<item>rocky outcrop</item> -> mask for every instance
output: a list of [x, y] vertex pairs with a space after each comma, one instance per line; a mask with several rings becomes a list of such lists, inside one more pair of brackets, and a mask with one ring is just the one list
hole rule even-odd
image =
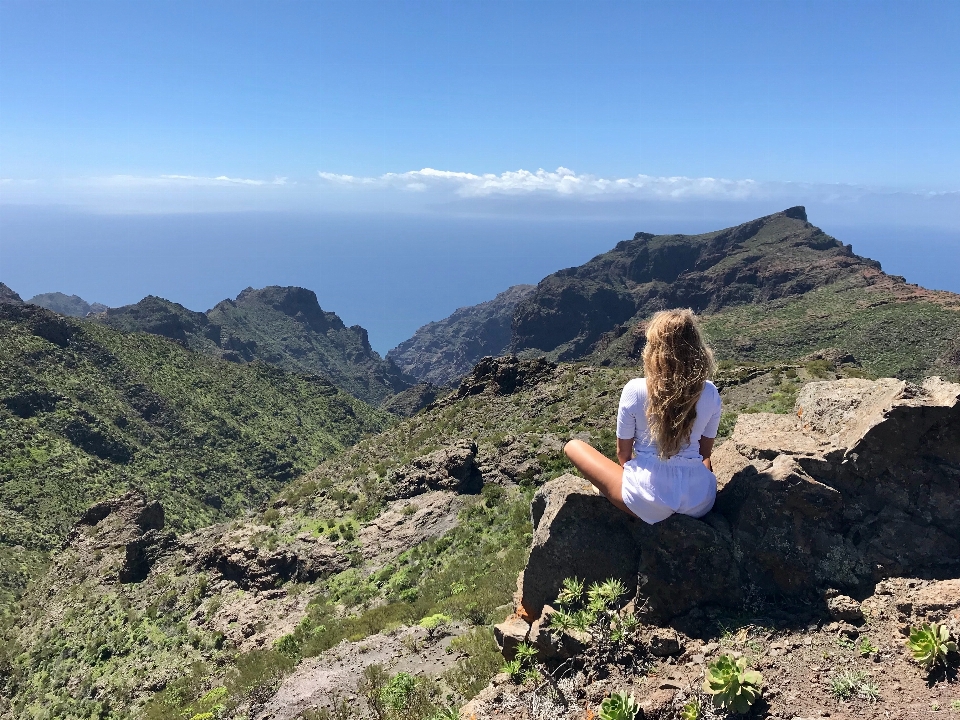
[[388, 481], [392, 487], [386, 493], [387, 500], [394, 500], [413, 497], [434, 490], [445, 490], [460, 493], [478, 493], [483, 485], [482, 475], [477, 465], [477, 445], [474, 441], [465, 440], [415, 459], [409, 463], [391, 472]]
[[100, 313], [109, 310], [107, 306], [97, 302], [91, 303], [76, 295], [69, 295], [59, 292], [37, 294], [26, 302], [43, 307], [60, 314], [75, 317], [85, 317], [91, 313]]
[[469, 373], [475, 363], [485, 356], [498, 356], [507, 352], [510, 346], [513, 315], [517, 304], [535, 290], [533, 285], [515, 285], [500, 293], [492, 300], [473, 306], [460, 308], [445, 319], [422, 326], [413, 336], [388, 352], [387, 358], [395, 362], [406, 373], [420, 380], [443, 386], [450, 385]]
[[20, 295], [4, 283], [0, 282], [0, 303], [16, 303], [18, 304], [23, 302]]
[[164, 511], [159, 502], [149, 500], [138, 491], [131, 491], [122, 496], [95, 504], [83, 514], [68, 537], [64, 547], [71, 546], [99, 564], [104, 555], [116, 556], [118, 562], [106, 562], [102, 580], [106, 582], [116, 581], [121, 583], [142, 582], [161, 555], [176, 545], [175, 535], [164, 531]]
[[170, 338], [191, 349], [237, 363], [263, 361], [300, 374], [323, 376], [342, 389], [369, 403], [378, 404], [391, 395], [412, 386], [414, 380], [404, 375], [393, 362], [382, 358], [370, 346], [367, 331], [358, 325], [347, 327], [337, 314], [321, 308], [313, 291], [297, 287], [270, 286], [260, 289], [246, 288], [234, 299], [224, 300], [205, 313], [192, 311], [178, 304], [159, 297], [149, 296], [135, 304], [111, 309], [91, 316], [93, 320], [127, 332], [146, 332]]
[[403, 418], [411, 417], [434, 402], [440, 397], [444, 396], [450, 392], [449, 388], [443, 388], [427, 383], [419, 383], [409, 388], [401, 391], [389, 398], [382, 404], [381, 409]]
[[246, 543], [214, 544], [200, 549], [196, 556], [195, 563], [199, 570], [213, 571], [223, 579], [235, 583], [240, 589], [272, 590], [289, 581], [310, 582], [344, 570], [350, 566], [350, 560], [327, 543], [314, 541], [310, 543], [297, 543], [272, 550], [257, 547]]
[[[530, 623], [557, 594], [564, 577], [575, 575], [590, 581], [618, 576], [645, 602], [648, 619], [668, 622], [702, 605], [737, 607], [746, 595], [805, 600], [828, 589], [851, 600], [866, 597], [880, 580], [896, 576], [947, 578], [960, 576], [960, 386], [932, 378], [920, 386], [892, 379], [873, 381], [853, 379], [807, 384], [797, 399], [796, 415], [751, 414], [740, 417], [732, 438], [718, 450], [713, 459], [721, 487], [714, 510], [701, 520], [677, 514], [652, 527], [617, 511], [585, 481], [567, 474], [538, 490], [532, 505], [534, 534], [529, 561], [517, 584], [520, 613]], [[851, 604], [837, 603], [836, 611], [845, 616], [855, 612]]]
[[516, 352], [533, 349], [555, 354], [560, 360], [587, 356], [604, 334], [629, 321], [635, 322], [664, 307], [692, 307], [696, 312], [713, 311], [746, 302], [760, 302], [798, 295], [838, 280], [858, 276], [864, 268], [879, 273], [879, 263], [854, 255], [850, 248], [809, 223], [804, 208], [796, 207], [721, 231], [692, 236], [639, 233], [579, 267], [562, 270], [541, 280], [535, 291], [519, 303], [514, 314], [512, 351]]
[[505, 357], [485, 357], [477, 363], [470, 375], [465, 377], [455, 392], [432, 404], [428, 409], [449, 406], [467, 397], [480, 394], [496, 396], [510, 395], [537, 384], [552, 376], [558, 365], [542, 358], [522, 359], [513, 356]]

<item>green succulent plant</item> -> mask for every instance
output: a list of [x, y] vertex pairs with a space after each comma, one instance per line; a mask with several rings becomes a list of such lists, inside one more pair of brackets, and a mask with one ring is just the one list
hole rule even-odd
[[584, 588], [584, 582], [574, 577], [564, 579], [562, 586], [557, 598], [557, 603], [562, 607], [568, 607], [579, 603], [582, 599]]
[[514, 659], [507, 662], [502, 666], [502, 671], [507, 673], [513, 682], [518, 684], [530, 679], [535, 679], [539, 674], [534, 665], [534, 661], [538, 653], [536, 648], [527, 643], [520, 643], [517, 648]]
[[502, 671], [510, 676], [511, 680], [516, 683], [522, 681], [523, 671], [523, 666], [521, 660], [514, 658], [516, 659], [505, 662], [502, 668]]
[[681, 711], [681, 720], [700, 720], [702, 712], [701, 704], [698, 698], [694, 697], [684, 705]]
[[460, 720], [459, 710], [454, 706], [440, 709], [432, 716], [430, 720]]
[[736, 713], [746, 713], [761, 694], [762, 677], [760, 673], [747, 669], [747, 661], [743, 658], [735, 659], [728, 655], [723, 655], [707, 667], [707, 676], [703, 684], [703, 690], [712, 695], [714, 705]]
[[930, 624], [925, 623], [918, 628], [912, 628], [907, 643], [908, 648], [916, 661], [929, 671], [937, 664], [946, 664], [947, 654], [951, 652], [957, 652], [957, 643], [950, 640], [950, 632], [946, 626], [934, 623]]
[[613, 693], [612, 695], [604, 699], [601, 704], [599, 716], [600, 720], [634, 720], [640, 709], [633, 696], [628, 695], [625, 693]]
[[624, 583], [616, 578], [612, 578], [600, 583], [593, 583], [587, 591], [588, 600], [590, 608], [596, 608], [601, 611], [613, 606], [627, 592]]

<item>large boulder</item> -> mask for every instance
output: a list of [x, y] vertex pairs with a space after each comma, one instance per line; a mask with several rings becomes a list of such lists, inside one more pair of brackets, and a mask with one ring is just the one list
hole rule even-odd
[[811, 597], [830, 588], [862, 599], [880, 579], [907, 574], [934, 579], [958, 576], [960, 569], [960, 386], [932, 377], [920, 386], [893, 379], [870, 381], [857, 379], [809, 383], [799, 394], [795, 415], [752, 414], [741, 416], [731, 439], [718, 449], [713, 459], [720, 487], [714, 510], [701, 520], [677, 514], [651, 527], [617, 510], [584, 481], [568, 474], [542, 486], [531, 505], [534, 530], [530, 559], [518, 582], [518, 605], [521, 616], [532, 622], [557, 595], [564, 577], [575, 576], [593, 582], [616, 576], [640, 596], [651, 619], [667, 621], [699, 605], [738, 606], [747, 594], [786, 598]]
[[386, 494], [387, 500], [393, 500], [413, 497], [434, 490], [445, 490], [460, 493], [478, 493], [483, 485], [482, 475], [477, 465], [477, 444], [470, 440], [462, 440], [441, 449], [417, 458], [393, 471], [389, 479], [391, 487]]
[[143, 581], [159, 558], [177, 544], [174, 534], [164, 531], [164, 511], [159, 502], [150, 500], [139, 491], [131, 490], [122, 496], [97, 503], [86, 510], [68, 536], [65, 545], [79, 552], [86, 563], [99, 566], [101, 557], [116, 558], [116, 562], [104, 562], [103, 580], [109, 582], [131, 583]]

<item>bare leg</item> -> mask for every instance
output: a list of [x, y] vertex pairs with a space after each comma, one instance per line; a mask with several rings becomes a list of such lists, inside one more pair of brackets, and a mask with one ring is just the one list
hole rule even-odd
[[622, 484], [623, 468], [586, 443], [577, 439], [573, 439], [564, 446], [564, 453], [583, 475], [614, 505], [631, 516], [636, 517], [623, 502], [622, 495]]

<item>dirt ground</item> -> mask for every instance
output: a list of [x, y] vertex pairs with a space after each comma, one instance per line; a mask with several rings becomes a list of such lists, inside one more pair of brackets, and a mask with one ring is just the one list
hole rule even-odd
[[[501, 674], [462, 713], [463, 720], [584, 720], [597, 717], [601, 700], [613, 692], [631, 692], [641, 704], [645, 719], [672, 720], [679, 718], [681, 707], [696, 695], [704, 705], [703, 720], [725, 716], [709, 707], [709, 698], [701, 690], [706, 665], [723, 653], [747, 658], [749, 665], [763, 674], [763, 696], [745, 717], [772, 720], [802, 720], [828, 718], [839, 720], [894, 718], [907, 720], [960, 718], [960, 685], [955, 654], [950, 667], [928, 674], [910, 658], [905, 645], [907, 628], [929, 619], [946, 622], [956, 637], [960, 628], [960, 581], [949, 581], [938, 586], [928, 581], [896, 579], [880, 582], [874, 595], [861, 602], [863, 619], [852, 622], [832, 620], [824, 608], [811, 607], [808, 614], [764, 616], [763, 610], [751, 618], [715, 618], [720, 631], [697, 638], [679, 632], [682, 653], [669, 658], [649, 658], [631, 668], [612, 666], [567, 672], [559, 686], [567, 702], [563, 702], [548, 687], [516, 686]], [[946, 599], [938, 604], [916, 600], [937, 587], [947, 588]], [[844, 675], [856, 680], [846, 695], [835, 688]]]

